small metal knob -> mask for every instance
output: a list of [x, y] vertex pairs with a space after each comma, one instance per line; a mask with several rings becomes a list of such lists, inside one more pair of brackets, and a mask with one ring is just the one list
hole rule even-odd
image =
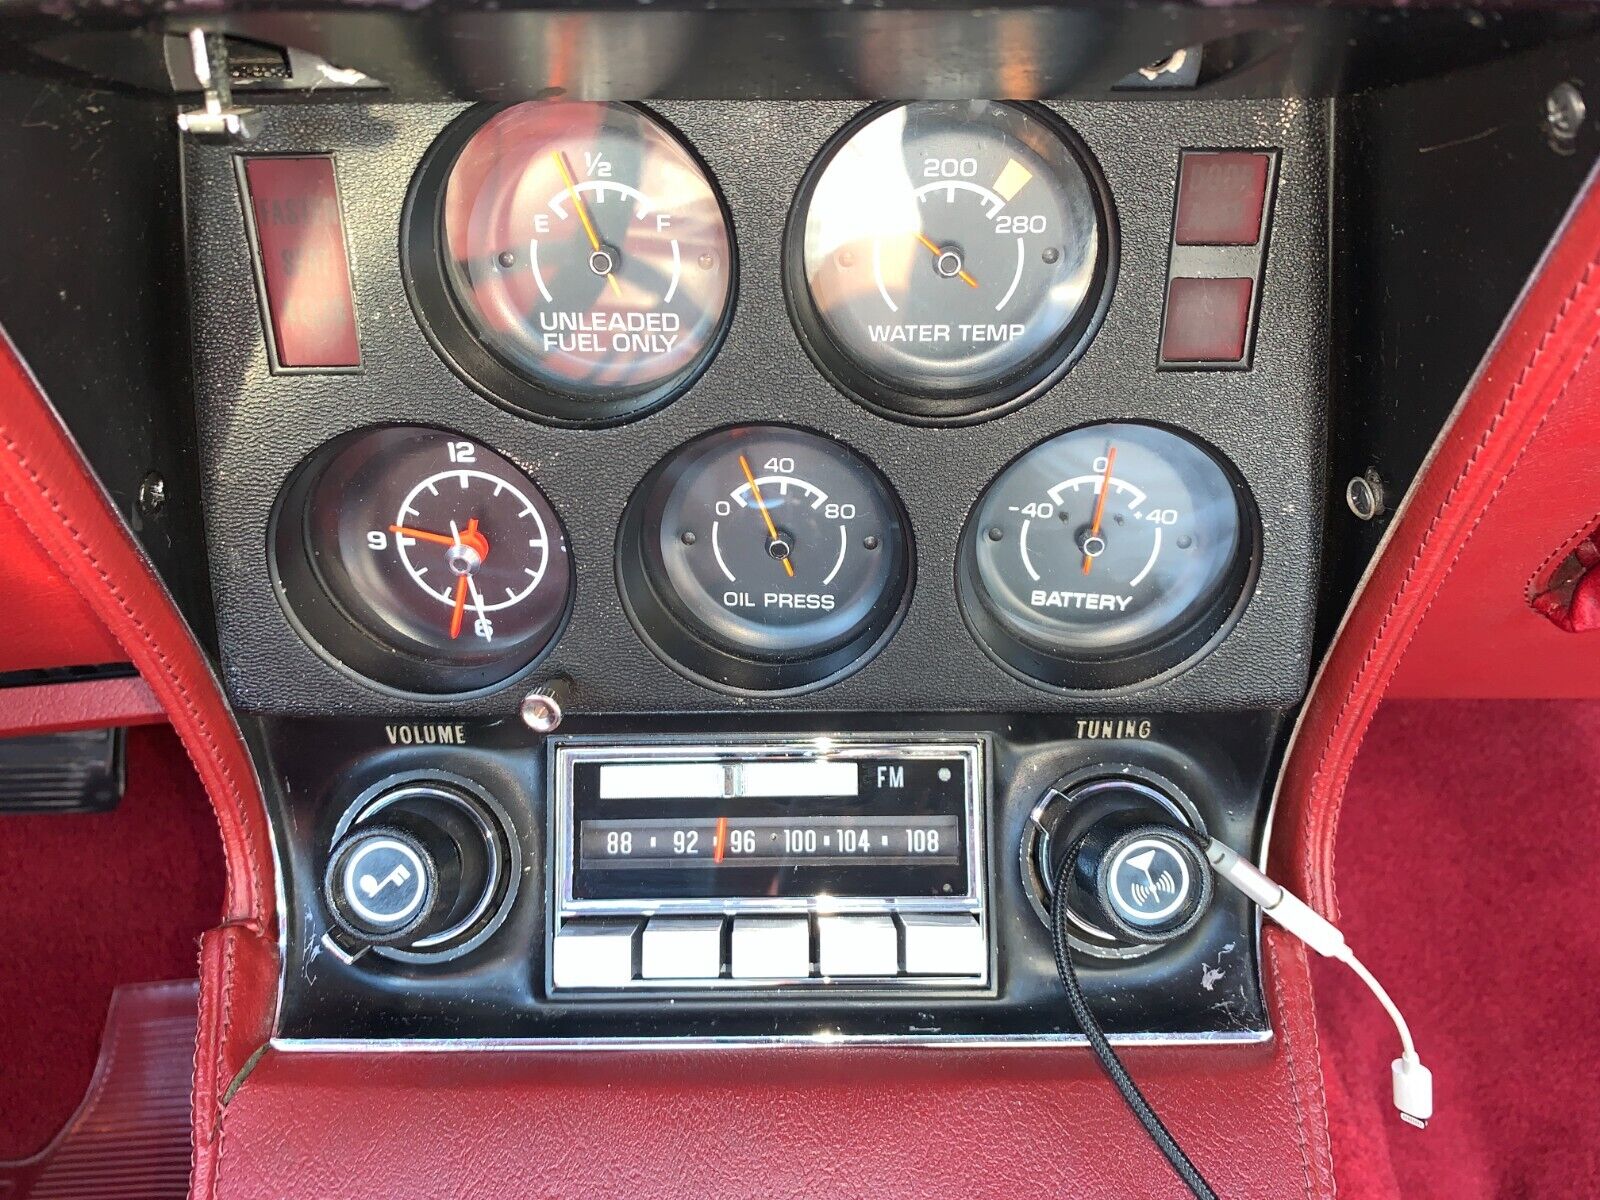
[[525, 725], [534, 733], [543, 736], [553, 733], [563, 721], [570, 688], [564, 683], [556, 682], [535, 688], [526, 695], [520, 704], [520, 715]]

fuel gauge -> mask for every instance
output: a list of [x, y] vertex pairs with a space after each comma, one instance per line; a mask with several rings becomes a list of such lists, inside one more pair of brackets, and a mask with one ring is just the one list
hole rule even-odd
[[468, 379], [499, 400], [555, 422], [592, 424], [637, 415], [683, 391], [714, 352], [729, 315], [734, 264], [727, 216], [708, 174], [686, 145], [643, 109], [620, 103], [532, 101], [498, 109], [474, 110], [446, 130], [426, 159], [413, 188], [406, 243], [412, 295], [435, 344]]

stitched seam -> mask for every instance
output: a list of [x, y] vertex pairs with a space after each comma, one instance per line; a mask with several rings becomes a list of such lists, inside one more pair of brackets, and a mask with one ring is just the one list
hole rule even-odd
[[[1445, 584], [1453, 573], [1493, 504], [1519, 469], [1529, 449], [1541, 434], [1552, 414], [1569, 394], [1572, 382], [1586, 367], [1600, 341], [1600, 329], [1566, 377], [1562, 385], [1496, 485], [1479, 507], [1477, 515], [1458, 542], [1454, 553], [1440, 576], [1432, 594], [1417, 614], [1410, 628], [1397, 645], [1389, 679], [1407, 653], [1417, 631], [1436, 602]], [[1344, 791], [1358, 755], [1371, 728], [1371, 708], [1368, 717], [1354, 739], [1352, 752], [1344, 758], [1338, 772], [1337, 799], [1329, 816], [1329, 847], [1335, 845], [1342, 816]]]
[[[1296, 1142], [1300, 1153], [1305, 1193], [1309, 1200], [1316, 1200], [1316, 1196], [1306, 1135], [1304, 1116], [1299, 1091], [1298, 1074], [1295, 1063], [1295, 1039], [1289, 1035], [1293, 1022], [1290, 1018], [1290, 1007], [1285, 996], [1284, 1001], [1285, 1020], [1284, 1025], [1284, 1056], [1290, 1079], [1290, 1091], [1294, 1114]], [[1275, 986], [1282, 997], [1283, 983], [1275, 961], [1278, 955], [1274, 951]]]
[[1572, 554], [1585, 541], [1600, 533], [1600, 512], [1596, 512], [1544, 559], [1530, 575], [1524, 586], [1524, 593], [1530, 605], [1537, 594], [1542, 594], [1548, 590], [1548, 584], [1535, 590], [1538, 583], [1556, 564]]
[[224, 954], [224, 981], [221, 1041], [217, 1049], [213, 1123], [218, 1145], [212, 1166], [209, 1193], [213, 1198], [220, 1193], [222, 1164], [226, 1135], [226, 1109], [222, 1102], [227, 1082], [223, 1075], [226, 1069], [228, 1040], [232, 1022], [233, 974], [234, 951], [238, 933], [227, 933]]
[[[1402, 602], [1410, 598], [1412, 581], [1433, 539], [1436, 530], [1455, 503], [1457, 497], [1473, 473], [1482, 454], [1499, 429], [1506, 415], [1580, 294], [1588, 285], [1600, 261], [1600, 256], [1595, 254], [1562, 302], [1546, 330], [1529, 356], [1473, 451], [1443, 499], [1419, 541], [1400, 584], [1391, 600], [1357, 671], [1350, 693], [1341, 707], [1320, 753], [1311, 777], [1312, 802], [1320, 788], [1329, 758], [1344, 729], [1347, 715], [1358, 706], [1367, 707], [1368, 718], [1359, 733], [1347, 734], [1346, 739], [1353, 738], [1352, 753], [1345, 756], [1347, 766], [1339, 773], [1337, 784], [1326, 789], [1333, 809], [1329, 816], [1329, 844], [1336, 835], [1342, 801], [1342, 791], [1356, 752], [1364, 741], [1366, 725], [1370, 725], [1370, 715], [1378, 696], [1368, 697], [1362, 685], [1367, 678], [1374, 659], [1384, 645], [1385, 635]], [[1318, 839], [1308, 838], [1302, 856], [1302, 871], [1307, 879], [1312, 878]], [[1411, 639], [1407, 638], [1394, 654], [1388, 671], [1390, 679]], [[1572, 377], [1587, 359], [1592, 344], [1570, 376], [1560, 395], [1564, 395]], [[1533, 440], [1531, 436], [1519, 452], [1511, 470]]]
[[1325, 1079], [1320, 1044], [1320, 1033], [1316, 1016], [1315, 998], [1310, 975], [1309, 960], [1302, 945], [1297, 950], [1305, 976], [1308, 1010], [1306, 1023], [1311, 1041], [1311, 1061], [1317, 1093], [1321, 1100], [1320, 1113], [1325, 1159], [1325, 1170], [1330, 1196], [1336, 1197], [1338, 1193], [1337, 1176], [1333, 1159], [1333, 1142], [1329, 1121]]
[[[171, 659], [160, 646], [71, 519], [65, 513], [51, 488], [34, 468], [16, 440], [7, 432], [0, 432], [0, 436], [13, 459], [45, 501], [148, 649], [163, 667], [167, 678], [213, 759], [213, 768], [221, 774], [230, 807], [245, 846], [246, 859], [251, 886], [250, 920], [261, 922], [261, 880], [254, 839], [249, 832], [250, 822], [239, 800], [237, 780], [222, 751], [208, 720], [199, 709], [186, 685], [179, 679]], [[47, 554], [49, 550], [18, 507], [8, 496], [7, 501]], [[213, 813], [225, 846], [229, 838], [219, 807], [213, 804]], [[197, 771], [205, 774], [205, 768], [195, 755], [185, 750]], [[80, 595], [89, 600], [83, 589], [68, 573], [67, 577]]]

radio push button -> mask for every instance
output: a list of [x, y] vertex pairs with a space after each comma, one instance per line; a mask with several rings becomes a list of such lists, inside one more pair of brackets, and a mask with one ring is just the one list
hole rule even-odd
[[905, 973], [913, 975], [960, 976], [981, 976], [985, 973], [987, 948], [982, 928], [977, 918], [967, 914], [902, 914], [898, 915], [903, 937]]
[[893, 916], [883, 915], [823, 915], [817, 917], [819, 972], [826, 977], [890, 977], [899, 974], [899, 939]]
[[723, 918], [719, 917], [675, 917], [657, 916], [649, 920], [642, 937], [641, 976], [645, 979], [716, 979], [721, 975]]
[[810, 921], [805, 917], [751, 917], [734, 918], [731, 945], [731, 975], [739, 979], [792, 979], [809, 977], [811, 965], [810, 942]]
[[625, 987], [635, 978], [636, 948], [641, 922], [634, 919], [569, 922], [557, 932], [553, 941], [552, 976], [555, 987], [578, 989]]

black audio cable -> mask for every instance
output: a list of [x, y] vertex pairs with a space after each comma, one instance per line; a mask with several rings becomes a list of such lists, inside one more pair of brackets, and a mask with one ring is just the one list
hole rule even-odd
[[[1422, 1064], [1406, 1021], [1387, 992], [1346, 943], [1341, 932], [1302, 901], [1223, 844], [1182, 826], [1162, 827], [1162, 831], [1190, 844], [1213, 871], [1257, 905], [1262, 913], [1319, 954], [1345, 963], [1372, 992], [1395, 1024], [1403, 1053], [1391, 1063], [1393, 1102], [1403, 1120], [1422, 1129], [1433, 1115], [1432, 1073]], [[1055, 961], [1072, 1013], [1100, 1064], [1131, 1111], [1194, 1197], [1204, 1200], [1216, 1200], [1216, 1195], [1132, 1080], [1092, 1012], [1070, 958], [1067, 896], [1081, 851], [1090, 834], [1086, 833], [1071, 846], [1055, 876], [1050, 915]], [[1136, 929], [1123, 932], [1139, 941], [1158, 942], [1163, 938], [1141, 937]]]
[[1099, 1063], [1133, 1114], [1194, 1197], [1200, 1200], [1217, 1200], [1216, 1194], [1166, 1127], [1135, 1083], [1109, 1041], [1090, 1008], [1071, 961], [1067, 931], [1068, 909], [1067, 897], [1077, 859], [1084, 839], [1080, 838], [1065, 856], [1054, 882], [1051, 922], [1055, 962], [1074, 1018], [1084, 1033]]

